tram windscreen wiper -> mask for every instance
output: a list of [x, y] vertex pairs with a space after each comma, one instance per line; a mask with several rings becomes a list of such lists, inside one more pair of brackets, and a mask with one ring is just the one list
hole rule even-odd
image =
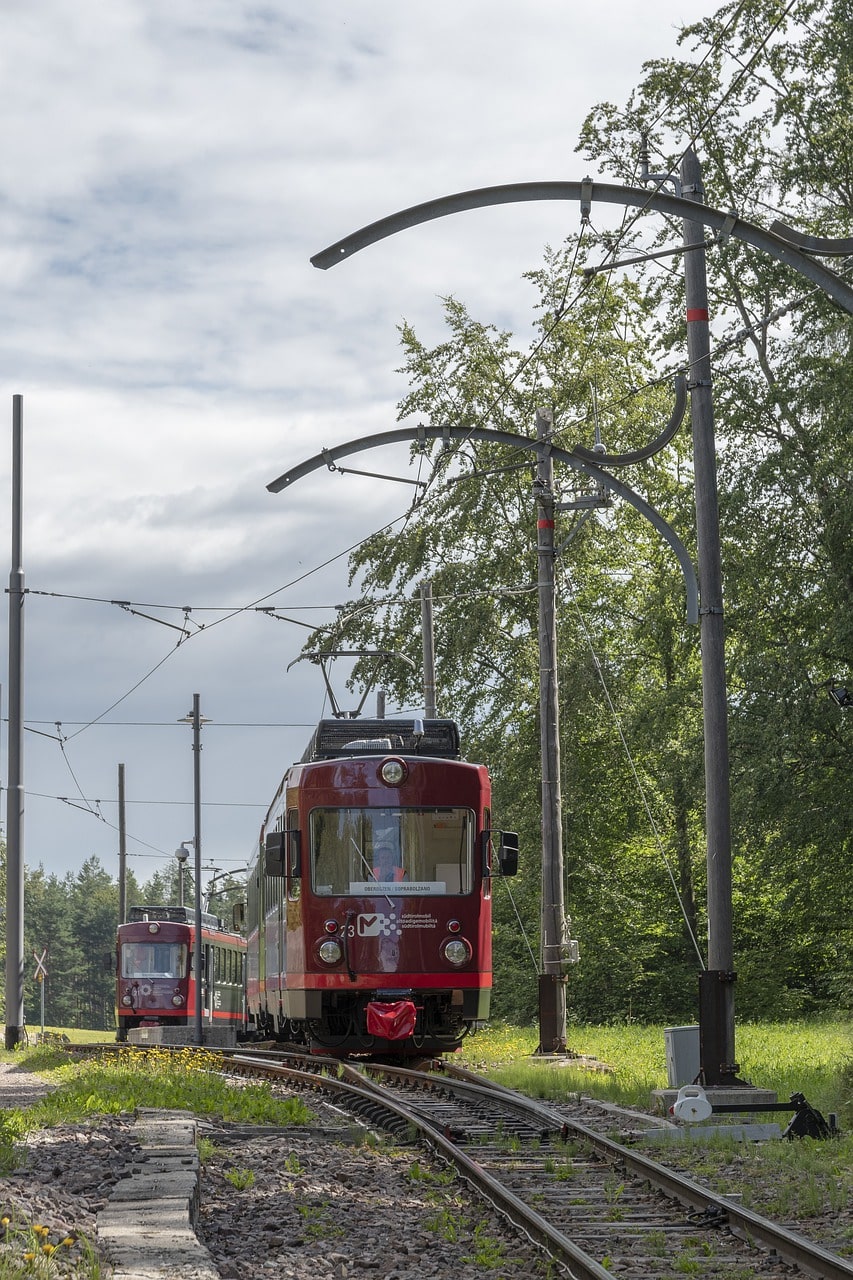
[[372, 868], [366, 858], [363, 848], [358, 844], [353, 836], [349, 837], [356, 850], [363, 869], [366, 873], [365, 879], [376, 879]]

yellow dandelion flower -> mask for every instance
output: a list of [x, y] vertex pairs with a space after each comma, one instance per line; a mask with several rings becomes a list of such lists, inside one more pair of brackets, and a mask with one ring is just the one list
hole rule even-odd
[[11, 1221], [10, 1217], [4, 1215], [0, 1220], [0, 1224], [4, 1227], [10, 1225]]
[[36, 1256], [35, 1252], [25, 1252], [23, 1256], [24, 1260], [28, 1262], [31, 1262], [35, 1260]]
[[62, 1246], [68, 1247], [72, 1247], [76, 1242], [76, 1236], [68, 1235], [60, 1242]]
[[46, 1243], [42, 1245], [42, 1253], [49, 1256], [54, 1252], [57, 1247], [50, 1243]]

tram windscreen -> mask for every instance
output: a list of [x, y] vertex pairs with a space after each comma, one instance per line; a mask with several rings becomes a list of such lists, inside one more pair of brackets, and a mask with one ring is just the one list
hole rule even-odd
[[124, 943], [121, 948], [121, 974], [123, 978], [157, 977], [176, 978], [186, 977], [187, 967], [187, 949], [185, 944], [148, 941]]
[[471, 892], [475, 817], [469, 809], [454, 808], [402, 809], [313, 809], [310, 820], [312, 886], [317, 895], [394, 893], [399, 894], [464, 895]]

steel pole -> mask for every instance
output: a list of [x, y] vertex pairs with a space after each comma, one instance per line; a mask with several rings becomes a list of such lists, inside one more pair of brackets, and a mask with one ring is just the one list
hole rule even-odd
[[201, 733], [200, 694], [194, 694], [192, 715], [194, 764], [194, 863], [195, 885], [195, 934], [194, 957], [195, 979], [194, 1042], [199, 1046], [203, 1044], [202, 1007], [202, 987], [204, 979], [202, 969], [203, 952], [202, 941], [201, 874], [201, 796], [200, 773]]
[[24, 812], [23, 764], [23, 634], [25, 585], [22, 556], [23, 396], [14, 394], [12, 432], [12, 556], [9, 583], [9, 689], [6, 898], [6, 1011], [5, 1048], [14, 1049], [23, 1036], [24, 1024], [23, 998], [24, 988], [24, 870], [23, 847]]
[[[555, 593], [553, 462], [549, 453], [538, 454], [536, 491], [537, 505], [538, 622], [540, 677], [540, 735], [542, 780], [541, 971], [539, 986], [540, 1053], [564, 1052], [566, 1048], [566, 1003], [562, 951], [565, 932], [559, 727], [559, 705]], [[536, 412], [536, 434], [539, 441], [550, 441], [553, 434], [553, 416], [549, 409]]]
[[[689, 367], [700, 600], [700, 633], [703, 701], [708, 915], [708, 968], [700, 977], [700, 1065], [705, 1085], [738, 1084], [735, 1051], [730, 802], [723, 597], [705, 250], [698, 248], [684, 254], [687, 334]], [[704, 200], [700, 162], [692, 148], [686, 152], [681, 165], [682, 196], [700, 205]], [[702, 221], [683, 220], [684, 248], [704, 243]]]
[[125, 764], [118, 763], [118, 810], [119, 842], [119, 923], [123, 924], [127, 919], [127, 873], [126, 848]]
[[432, 582], [425, 580], [420, 583], [422, 623], [423, 672], [424, 686], [425, 719], [435, 719], [437, 714], [434, 639]]

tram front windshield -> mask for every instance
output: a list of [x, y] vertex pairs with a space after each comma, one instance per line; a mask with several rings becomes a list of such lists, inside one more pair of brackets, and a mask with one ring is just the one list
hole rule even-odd
[[148, 941], [124, 943], [121, 948], [121, 973], [124, 978], [154, 977], [179, 978], [186, 976], [187, 950], [185, 944]]
[[460, 808], [378, 809], [349, 808], [335, 809], [313, 809], [310, 818], [311, 875], [314, 892], [320, 895], [368, 894], [393, 892], [399, 894], [462, 895], [471, 893], [475, 817], [472, 811]]

